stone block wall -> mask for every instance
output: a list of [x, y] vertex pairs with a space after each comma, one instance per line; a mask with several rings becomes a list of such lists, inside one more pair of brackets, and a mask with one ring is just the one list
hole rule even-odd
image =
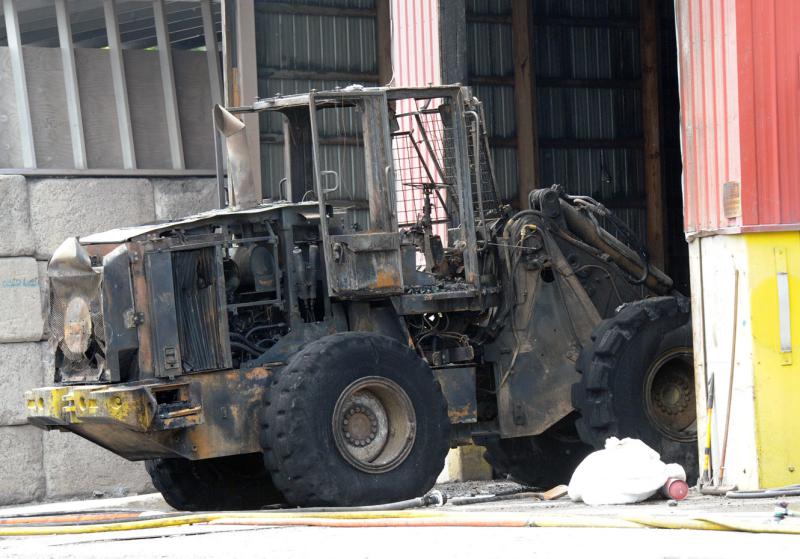
[[56, 247], [68, 236], [79, 236], [112, 228], [186, 216], [217, 207], [216, 178], [153, 179], [149, 178], [29, 178], [16, 175], [0, 175], [0, 223], [3, 227], [0, 237], [0, 395], [0, 498], [0, 505], [76, 497], [89, 497], [96, 491], [116, 496], [153, 490], [142, 463], [129, 462], [71, 433], [46, 432], [26, 424], [23, 394], [26, 389], [53, 382], [53, 365], [47, 341], [47, 309], [49, 300], [46, 277], [47, 262]]

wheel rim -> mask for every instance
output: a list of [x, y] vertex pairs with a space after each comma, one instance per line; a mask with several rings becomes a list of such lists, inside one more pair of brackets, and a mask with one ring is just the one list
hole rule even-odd
[[332, 419], [332, 428], [336, 447], [345, 460], [359, 470], [370, 473], [382, 473], [394, 469], [404, 461], [412, 449], [416, 434], [416, 424], [414, 408], [406, 392], [396, 383], [383, 377], [371, 376], [354, 381], [340, 394], [335, 406]]
[[644, 392], [645, 409], [650, 420], [661, 433], [674, 440], [682, 442], [687, 442], [697, 439], [693, 360], [691, 348], [679, 347], [666, 352], [657, 358], [647, 371]]

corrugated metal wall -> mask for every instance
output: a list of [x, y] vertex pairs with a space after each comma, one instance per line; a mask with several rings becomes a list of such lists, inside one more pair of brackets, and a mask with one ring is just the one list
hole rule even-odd
[[439, 21], [437, 0], [392, 0], [391, 5], [392, 19], [393, 85], [400, 87], [415, 87], [441, 84], [441, 75], [439, 51]]
[[729, 181], [741, 181], [738, 81], [738, 62], [736, 42], [736, 20], [735, 5], [732, 1], [716, 3], [678, 0], [675, 4], [678, 41], [682, 139], [685, 230], [689, 232], [713, 229], [739, 224], [739, 219], [725, 220], [722, 210], [722, 184]]
[[511, 0], [466, 0], [467, 35], [467, 65], [468, 81], [474, 93], [483, 103], [500, 196], [507, 201], [517, 196], [517, 180], [516, 119], [514, 101], [514, 74], [512, 44]]
[[[685, 228], [687, 232], [711, 231], [727, 227], [800, 224], [800, 113], [800, 4], [794, 0], [746, 0], [717, 2], [682, 0], [676, 2], [679, 55], [683, 151], [684, 157], [684, 200]], [[723, 204], [723, 185], [727, 181], [741, 184], [741, 217], [726, 219]]]
[[[644, 239], [645, 233], [645, 206], [643, 186], [642, 117], [640, 85], [639, 5], [637, 0], [546, 0], [534, 2], [535, 40], [534, 46], [539, 150], [539, 185], [562, 184], [572, 193], [593, 195], [614, 210]], [[510, 0], [467, 0], [467, 39], [468, 81], [484, 104], [501, 194], [507, 201], [515, 198], [517, 187], [516, 137], [514, 99], [514, 78]]]
[[645, 204], [642, 145], [641, 68], [639, 34], [639, 4], [637, 0], [548, 0], [534, 3], [535, 33], [535, 59], [540, 185], [563, 184], [570, 193], [590, 195], [601, 201], [623, 218], [641, 238], [645, 238]]
[[[354, 84], [377, 85], [378, 75], [376, 51], [376, 13], [374, 0], [304, 0], [291, 3], [256, 0], [256, 25], [257, 59], [260, 96], [286, 95], [316, 90], [329, 90]], [[335, 115], [325, 110], [320, 121], [320, 137], [327, 139], [321, 150], [323, 168], [338, 169], [342, 186], [337, 197], [344, 200], [365, 201], [367, 197], [364, 177], [363, 148], [346, 141], [360, 134], [360, 119], [337, 109]], [[285, 175], [283, 158], [282, 119], [277, 115], [263, 115], [261, 123], [262, 165], [263, 189], [266, 195], [277, 196], [280, 182]], [[359, 224], [366, 227], [366, 212], [357, 212]]]
[[800, 225], [800, 3], [795, 0], [740, 0], [737, 4], [737, 34], [739, 38], [738, 56], [740, 71], [739, 89], [743, 200], [743, 225], [793, 224]]

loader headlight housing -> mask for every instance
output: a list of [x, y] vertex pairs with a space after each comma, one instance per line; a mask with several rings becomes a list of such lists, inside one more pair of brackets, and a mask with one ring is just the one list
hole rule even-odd
[[91, 339], [92, 331], [92, 316], [89, 302], [84, 298], [80, 296], [75, 296], [69, 300], [64, 313], [63, 334], [64, 346], [74, 355], [82, 355], [88, 350]]

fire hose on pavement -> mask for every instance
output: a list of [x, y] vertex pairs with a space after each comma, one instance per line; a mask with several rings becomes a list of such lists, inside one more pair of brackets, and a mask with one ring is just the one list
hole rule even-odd
[[441, 509], [445, 499], [440, 495], [430, 494], [417, 499], [372, 507], [337, 509], [285, 509], [269, 511], [236, 512], [162, 513], [130, 511], [117, 511], [69, 513], [52, 513], [36, 516], [16, 516], [0, 518], [0, 537], [46, 535], [66, 535], [117, 532], [196, 525], [255, 526], [273, 527], [284, 526], [360, 528], [379, 527], [495, 527], [520, 528], [540, 527], [593, 528], [652, 528], [727, 531], [800, 535], [800, 524], [793, 518], [785, 518], [780, 521], [753, 519], [712, 514], [687, 517], [654, 514], [605, 516], [600, 514], [565, 514], [505, 512], [469, 512]]

